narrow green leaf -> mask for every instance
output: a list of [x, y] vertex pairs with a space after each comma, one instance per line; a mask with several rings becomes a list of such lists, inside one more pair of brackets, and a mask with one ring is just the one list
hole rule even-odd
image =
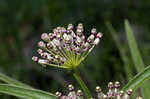
[[[150, 66], [147, 67], [142, 71], [136, 75], [133, 79], [129, 81], [127, 85], [124, 85], [126, 86], [122, 89], [125, 90], [130, 89], [135, 90], [146, 81], [149, 79], [150, 79]], [[146, 97], [146, 99], [147, 99], [147, 98]]]
[[[129, 46], [132, 58], [136, 68], [138, 72], [142, 71], [144, 68], [144, 63], [141, 57], [139, 50], [137, 46], [136, 41], [134, 37], [133, 32], [128, 21], [129, 20], [125, 20], [125, 28], [127, 36]], [[142, 86], [142, 89], [143, 97], [146, 99], [150, 98], [149, 97], [149, 93], [150, 87], [148, 82], [144, 82], [146, 83]]]
[[0, 84], [0, 93], [2, 93], [15, 96], [17, 97], [29, 99], [57, 99], [56, 96], [50, 93], [44, 91], [28, 88], [24, 88], [13, 85], [7, 84]]
[[144, 68], [144, 63], [141, 57], [139, 50], [137, 46], [136, 41], [134, 37], [133, 32], [128, 21], [129, 20], [125, 20], [125, 28], [126, 32], [129, 45], [132, 57], [133, 60], [135, 65], [136, 65], [136, 68], [138, 72], [143, 70]]
[[0, 74], [0, 80], [9, 84], [16, 85], [17, 86], [26, 87], [30, 88], [28, 87], [32, 88], [31, 87], [18, 81], [7, 76], [1, 73]]
[[127, 75], [129, 81], [131, 78], [132, 76], [133, 78], [132, 73], [132, 67], [131, 69], [132, 65], [131, 67], [128, 57], [127, 58], [125, 50], [120, 42], [119, 38], [116, 31], [115, 30], [112, 26], [110, 22], [106, 22], [106, 25], [109, 31], [112, 36], [115, 43], [119, 51], [121, 57], [123, 61], [125, 70], [126, 71], [126, 75]]

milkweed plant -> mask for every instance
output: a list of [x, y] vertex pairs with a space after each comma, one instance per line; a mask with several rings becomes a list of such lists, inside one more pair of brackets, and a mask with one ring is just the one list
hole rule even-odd
[[[22, 98], [29, 99], [143, 99], [149, 99], [148, 96], [147, 91], [149, 94], [150, 90], [146, 90], [149, 89], [143, 86], [147, 84], [144, 82], [150, 78], [150, 65], [145, 68], [141, 69], [135, 77], [134, 75], [124, 87], [121, 87], [119, 81], [113, 82], [109, 82], [107, 88], [107, 92], [102, 91], [101, 87], [100, 86], [96, 86], [95, 91], [93, 96], [87, 86], [81, 78], [79, 73], [78, 68], [94, 48], [97, 44], [98, 45], [101, 40], [103, 35], [101, 32], [97, 32], [96, 28], [91, 29], [91, 33], [89, 37], [86, 38], [84, 34], [84, 29], [82, 24], [81, 23], [76, 26], [75, 28], [72, 24], [69, 24], [67, 28], [63, 27], [57, 27], [53, 29], [52, 33], [42, 33], [41, 38], [42, 40], [38, 42], [38, 46], [39, 48], [36, 52], [40, 55], [38, 56], [33, 56], [32, 59], [33, 61], [38, 63], [42, 65], [43, 67], [47, 66], [51, 66], [57, 68], [65, 69], [72, 72], [73, 77], [74, 77], [79, 84], [81, 88], [81, 89], [76, 91], [76, 88], [71, 84], [69, 84], [67, 90], [69, 91], [61, 92], [57, 91], [56, 94], [54, 94], [40, 90], [34, 88], [30, 86], [13, 79], [5, 75], [0, 73], [0, 80], [1, 80], [7, 84], [0, 84], [0, 93], [11, 95]], [[133, 35], [133, 32], [128, 21], [126, 19], [125, 24], [125, 28], [127, 35], [129, 47], [133, 45], [132, 49], [130, 49], [132, 57], [134, 63], [138, 66], [137, 62], [141, 61], [141, 65], [142, 63], [144, 64], [140, 55], [135, 39]], [[132, 97], [133, 91], [137, 91], [135, 90], [140, 87], [141, 85], [141, 94], [139, 94], [143, 97]], [[115, 33], [115, 31], [111, 25], [107, 24], [108, 29], [111, 32]], [[133, 49], [136, 53], [136, 55], [134, 54], [133, 53]], [[114, 36], [116, 41], [117, 36]]]

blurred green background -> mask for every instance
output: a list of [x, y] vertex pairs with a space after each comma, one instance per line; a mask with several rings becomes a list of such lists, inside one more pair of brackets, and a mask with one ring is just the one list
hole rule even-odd
[[[78, 89], [80, 87], [70, 73], [65, 70], [49, 67], [43, 68], [39, 65], [31, 61], [32, 56], [37, 54], [37, 43], [40, 39], [40, 35], [44, 32], [52, 32], [52, 29], [58, 26], [67, 26], [67, 24], [71, 23], [75, 25], [79, 23], [83, 23], [85, 29], [85, 33], [87, 36], [90, 34], [90, 30], [94, 27], [99, 31], [103, 32], [104, 35], [100, 43], [93, 51], [84, 62], [84, 66], [80, 67], [81, 76], [88, 86], [90, 90], [94, 92], [96, 85], [100, 85], [104, 90], [106, 88], [109, 81], [120, 81], [123, 86], [129, 80], [125, 71], [125, 64], [119, 52], [119, 50], [113, 38], [113, 34], [111, 34], [106, 25], [106, 22], [110, 22], [113, 26], [117, 32], [117, 37], [121, 46], [124, 50], [125, 55], [128, 60], [127, 64], [129, 64], [133, 75], [137, 73], [134, 67], [129, 50], [125, 33], [124, 26], [124, 19], [129, 19], [130, 22], [141, 53], [146, 66], [150, 63], [149, 58], [150, 60], [150, 1], [148, 0], [0, 0], [0, 72], [5, 74], [20, 81], [30, 85], [36, 88], [54, 93], [58, 90], [65, 90], [66, 85], [72, 83]], [[16, 97], [12, 97], [5, 95], [0, 95], [1, 99], [16, 99]]]

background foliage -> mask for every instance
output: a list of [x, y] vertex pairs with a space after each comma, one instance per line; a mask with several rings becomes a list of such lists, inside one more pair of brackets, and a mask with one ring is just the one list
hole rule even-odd
[[[129, 49], [124, 27], [124, 19], [129, 19], [136, 41], [137, 41], [139, 50], [144, 61], [145, 66], [148, 66], [150, 64], [149, 60], [150, 56], [150, 45], [149, 47], [150, 39], [150, 21], [149, 19], [150, 15], [149, 11], [150, 1], [148, 0], [84, 0], [20, 0], [0, 0], [0, 72], [4, 73], [16, 79], [36, 88], [54, 93], [58, 90], [65, 90], [64, 88], [67, 84], [71, 83], [77, 87], [79, 86], [68, 71], [66, 74], [66, 71], [61, 69], [57, 69], [49, 67], [43, 68], [39, 65], [31, 61], [31, 57], [36, 54], [37, 45], [36, 45], [40, 38], [41, 33], [46, 32], [52, 32], [52, 29], [57, 26], [67, 26], [67, 24], [71, 23], [75, 25], [79, 23], [83, 23], [85, 28], [85, 34], [88, 36], [90, 33], [90, 29], [93, 27], [97, 28], [97, 30], [103, 32], [104, 36], [100, 44], [94, 50], [89, 56], [80, 68], [81, 75], [90, 89], [94, 92], [95, 85], [100, 85], [103, 89], [107, 86], [106, 83], [110, 81], [114, 81], [118, 80], [124, 85], [131, 77], [131, 75], [135, 75], [137, 72], [135, 68], [134, 62], [132, 60]], [[116, 31], [116, 37], [118, 41], [113, 40], [115, 34], [111, 34], [110, 30], [108, 27], [107, 23], [112, 23], [112, 24]], [[3, 99], [16, 99], [16, 97], [9, 96], [5, 95], [0, 95]], [[129, 65], [131, 72], [127, 76], [125, 64]], [[122, 57], [126, 57], [127, 61], [122, 58]], [[116, 42], [119, 42], [119, 48]], [[124, 50], [121, 52], [122, 48]], [[120, 53], [124, 53], [123, 55]]]

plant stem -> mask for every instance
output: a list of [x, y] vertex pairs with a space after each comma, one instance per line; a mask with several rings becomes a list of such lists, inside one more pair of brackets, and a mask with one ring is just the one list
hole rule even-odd
[[77, 69], [75, 69], [73, 75], [77, 81], [80, 85], [88, 99], [90, 99], [92, 96], [89, 90], [81, 78]]

